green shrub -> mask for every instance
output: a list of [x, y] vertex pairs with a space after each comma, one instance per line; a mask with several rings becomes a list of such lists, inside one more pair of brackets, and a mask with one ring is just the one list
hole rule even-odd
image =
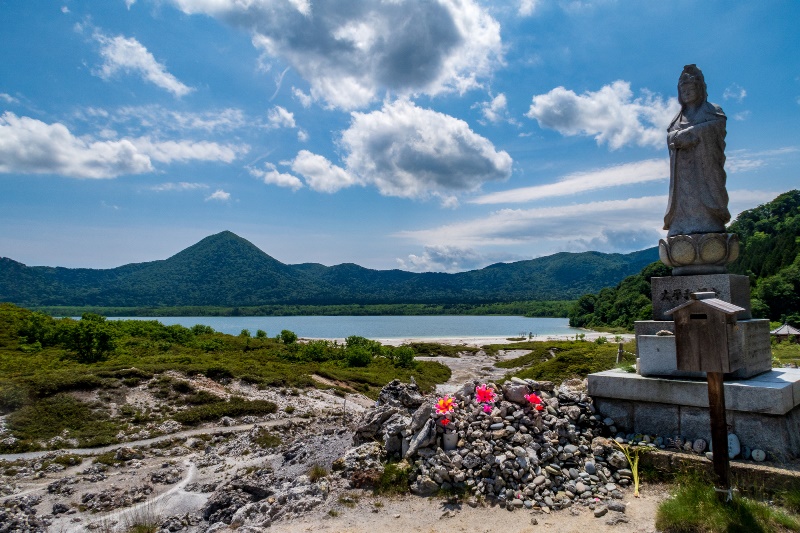
[[280, 446], [282, 442], [280, 437], [270, 432], [264, 428], [260, 428], [256, 436], [252, 438], [252, 442], [258, 446], [262, 448], [274, 448]]
[[373, 353], [368, 349], [360, 346], [352, 347], [348, 346], [345, 352], [345, 362], [348, 367], [366, 367], [373, 361]]
[[296, 334], [289, 330], [285, 329], [280, 332], [280, 339], [283, 344], [294, 344], [298, 338]]
[[315, 482], [328, 476], [328, 470], [323, 466], [319, 464], [315, 464], [308, 470], [308, 475], [311, 481]]
[[406, 461], [398, 463], [391, 462], [386, 464], [384, 470], [379, 479], [375, 487], [375, 494], [386, 494], [390, 495], [397, 494], [404, 494], [410, 492], [409, 478], [412, 468]]
[[187, 425], [196, 425], [201, 423], [219, 419], [224, 416], [235, 417], [247, 415], [261, 415], [274, 413], [278, 410], [275, 403], [263, 400], [256, 400], [250, 401], [232, 398], [226, 402], [218, 402], [192, 407], [186, 410], [176, 413], [173, 418], [180, 423]]

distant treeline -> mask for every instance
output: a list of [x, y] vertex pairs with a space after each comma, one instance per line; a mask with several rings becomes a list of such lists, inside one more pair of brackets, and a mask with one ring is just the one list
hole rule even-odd
[[[727, 230], [740, 236], [740, 256], [727, 268], [731, 273], [748, 275], [750, 279], [752, 313], [755, 318], [766, 318], [800, 327], [800, 190], [794, 190], [780, 195], [771, 202], [742, 212]], [[597, 293], [582, 295], [569, 311], [570, 325], [574, 327], [612, 327], [632, 329], [635, 320], [652, 320], [652, 311], [650, 278], [654, 276], [669, 276], [671, 271], [659, 261], [645, 267], [640, 273], [627, 277], [616, 286], [603, 289]]]
[[229, 307], [206, 306], [150, 307], [109, 307], [87, 306], [83, 307], [67, 306], [31, 307], [34, 309], [52, 316], [69, 316], [78, 317], [87, 312], [110, 317], [131, 316], [136, 317], [195, 316], [391, 316], [434, 315], [499, 315], [537, 317], [567, 317], [569, 310], [575, 302], [566, 300], [564, 301], [530, 301], [477, 304], [375, 304], [367, 305], [353, 304], [331, 305], [272, 305]]

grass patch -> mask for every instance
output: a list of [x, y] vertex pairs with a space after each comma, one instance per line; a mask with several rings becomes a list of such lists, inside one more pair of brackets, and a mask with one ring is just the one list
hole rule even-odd
[[[495, 353], [500, 350], [509, 349], [522, 349], [531, 350], [528, 354], [512, 359], [496, 363], [499, 368], [509, 368], [526, 367], [506, 378], [514, 377], [552, 381], [558, 383], [574, 377], [583, 378], [592, 373], [610, 369], [616, 367], [617, 345], [611, 343], [601, 344], [579, 341], [550, 341], [548, 342], [528, 342], [511, 345], [490, 345], [484, 348]], [[624, 349], [631, 352], [636, 350], [633, 342], [624, 345]]]
[[388, 495], [394, 495], [405, 494], [410, 492], [409, 476], [412, 470], [411, 465], [404, 461], [400, 462], [390, 462], [386, 464], [384, 470], [377, 483], [374, 490], [375, 494]]
[[102, 446], [116, 442], [116, 435], [122, 428], [121, 424], [111, 419], [108, 413], [99, 408], [80, 401], [67, 394], [58, 394], [51, 397], [41, 399], [18, 410], [7, 417], [7, 424], [10, 431], [22, 441], [48, 440], [61, 434], [66, 429], [69, 437], [78, 439], [80, 447]]
[[416, 357], [417, 356], [450, 357], [460, 357], [459, 353], [466, 352], [476, 353], [479, 349], [475, 347], [462, 346], [446, 345], [437, 343], [419, 342], [406, 344], [404, 345], [413, 349]]
[[734, 496], [733, 501], [725, 504], [719, 502], [712, 485], [696, 477], [687, 475], [685, 479], [680, 479], [672, 496], [660, 504], [656, 516], [655, 527], [666, 533], [694, 532], [717, 533], [735, 532], [748, 533], [768, 533], [784, 531], [800, 531], [800, 520], [780, 509], [744, 497]]
[[257, 434], [252, 440], [253, 443], [260, 447], [265, 448], [272, 448], [277, 447], [281, 445], [282, 441], [280, 437], [270, 432], [263, 428], [260, 428]]
[[771, 347], [773, 358], [782, 364], [794, 363], [800, 367], [800, 344], [787, 342], [775, 342]]
[[225, 416], [232, 417], [236, 417], [248, 415], [261, 415], [274, 413], [278, 410], [275, 403], [263, 400], [255, 400], [251, 401], [238, 398], [231, 398], [229, 401], [212, 403], [199, 406], [193, 406], [186, 410], [177, 413], [172, 417], [177, 421], [186, 425], [195, 425], [205, 422], [217, 420]]
[[329, 472], [324, 466], [318, 464], [314, 464], [308, 471], [308, 475], [311, 481], [314, 482], [318, 481], [328, 476]]

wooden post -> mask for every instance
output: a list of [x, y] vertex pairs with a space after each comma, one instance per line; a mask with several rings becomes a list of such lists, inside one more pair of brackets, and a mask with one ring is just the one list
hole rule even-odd
[[730, 464], [728, 450], [727, 425], [726, 418], [723, 373], [719, 372], [707, 372], [709, 408], [713, 451], [713, 463], [719, 486], [716, 488], [718, 501], [725, 502], [730, 498]]
[[621, 342], [619, 343], [618, 344], [618, 350], [617, 354], [616, 363], [618, 366], [621, 362], [623, 357], [623, 343]]

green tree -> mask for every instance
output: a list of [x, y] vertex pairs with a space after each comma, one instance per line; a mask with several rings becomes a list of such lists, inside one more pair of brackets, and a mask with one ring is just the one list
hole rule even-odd
[[285, 344], [294, 344], [298, 338], [296, 334], [289, 330], [285, 329], [281, 331], [280, 336], [281, 341]]
[[262, 339], [266, 339], [267, 337], [267, 332], [261, 329], [258, 329], [256, 333], [256, 338]]
[[61, 323], [60, 339], [65, 346], [76, 353], [78, 361], [84, 363], [93, 363], [103, 360], [115, 347], [116, 332], [103, 316], [85, 312], [80, 321], [65, 321]]

